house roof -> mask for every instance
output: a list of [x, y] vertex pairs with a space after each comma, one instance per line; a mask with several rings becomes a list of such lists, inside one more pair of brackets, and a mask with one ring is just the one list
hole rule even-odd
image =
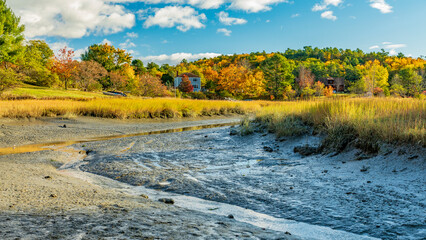
[[198, 78], [200, 77], [195, 74], [191, 73], [184, 73], [182, 74], [181, 74], [177, 77], [183, 77], [185, 75], [190, 78]]

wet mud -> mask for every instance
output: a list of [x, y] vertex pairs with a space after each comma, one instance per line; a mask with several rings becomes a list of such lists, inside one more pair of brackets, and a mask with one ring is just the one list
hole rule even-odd
[[426, 178], [424, 149], [416, 149], [400, 155], [396, 149], [367, 159], [357, 160], [358, 150], [354, 149], [338, 155], [317, 155], [305, 157], [293, 152], [294, 147], [307, 144], [313, 146], [319, 145], [321, 138], [312, 136], [284, 141], [277, 141], [271, 134], [257, 134], [249, 136], [231, 136], [229, 127], [147, 136], [140, 136], [86, 144], [86, 146], [75, 146], [91, 152], [79, 169], [136, 186], [190, 196], [212, 201], [234, 205], [278, 218], [283, 218], [316, 225], [324, 226], [356, 234], [386, 239], [423, 239], [426, 232], [425, 194]]

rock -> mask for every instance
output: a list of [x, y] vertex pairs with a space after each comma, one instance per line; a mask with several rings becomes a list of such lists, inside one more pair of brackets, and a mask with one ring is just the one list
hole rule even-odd
[[264, 145], [264, 149], [263, 147], [264, 151], [269, 152], [273, 152], [273, 149], [271, 147], [265, 146]]
[[231, 214], [230, 213], [227, 217], [230, 219], [234, 219], [234, 216]]
[[367, 183], [373, 183], [371, 181], [367, 181]]
[[50, 197], [52, 198], [56, 198], [58, 196], [55, 194], [51, 194]]
[[167, 198], [163, 198], [158, 200], [160, 202], [166, 203], [164, 204], [169, 204], [173, 205], [175, 203], [173, 199]]
[[231, 129], [230, 134], [232, 136], [238, 135], [238, 131], [235, 129]]
[[50, 176], [46, 176], [43, 178], [48, 179], [52, 179], [52, 177]]
[[360, 170], [360, 172], [367, 172], [369, 169], [369, 167], [363, 166]]
[[300, 146], [296, 147], [293, 149], [294, 153], [298, 153], [303, 156], [310, 156], [318, 153], [319, 152], [317, 147], [312, 147], [308, 145], [304, 145], [306, 146]]
[[145, 195], [146, 194], [141, 194], [140, 197], [147, 199], [149, 199], [149, 196]]
[[288, 235], [292, 235], [290, 232], [286, 231], [285, 234]]
[[208, 138], [207, 134], [206, 136], [203, 137]]

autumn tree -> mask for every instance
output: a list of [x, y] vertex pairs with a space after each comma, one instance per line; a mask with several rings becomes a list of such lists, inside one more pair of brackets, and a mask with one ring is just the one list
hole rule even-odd
[[312, 71], [304, 66], [305, 65], [301, 65], [299, 68], [299, 76], [297, 80], [297, 83], [300, 89], [303, 89], [307, 87], [309, 88], [313, 86], [314, 85], [315, 77], [312, 73]]
[[266, 90], [276, 98], [282, 95], [283, 91], [285, 87], [293, 84], [294, 80], [293, 69], [294, 71], [294, 63], [288, 60], [280, 54], [274, 54], [274, 56], [263, 61], [260, 66], [264, 74], [266, 82]]
[[188, 93], [193, 92], [194, 88], [191, 82], [188, 77], [189, 76], [184, 75], [182, 78], [182, 80], [178, 87], [178, 89], [182, 92]]
[[248, 69], [241, 65], [232, 64], [227, 67], [221, 70], [218, 79], [217, 83], [218, 89], [226, 91], [235, 96], [257, 97], [264, 93], [264, 79], [262, 71], [252, 71]]
[[315, 89], [315, 94], [316, 96], [320, 96], [325, 95], [324, 92], [325, 88], [325, 84], [319, 81], [316, 81], [313, 87], [314, 91]]
[[366, 90], [371, 93], [373, 93], [375, 87], [376, 88], [377, 87], [383, 89], [388, 88], [389, 84], [388, 81], [389, 75], [387, 69], [381, 65], [379, 61], [376, 60], [371, 62], [371, 61], [367, 62], [364, 66], [361, 67], [363, 74], [364, 74], [363, 79], [366, 85]]
[[107, 89], [124, 91], [126, 88], [127, 84], [127, 80], [125, 76], [116, 71], [113, 71], [108, 74], [110, 85]]
[[0, 63], [6, 68], [10, 67], [10, 64], [16, 63], [16, 62], [22, 54], [24, 50], [23, 42], [24, 38], [23, 34], [24, 26], [20, 24], [20, 18], [15, 15], [12, 11], [6, 4], [6, 0], [0, 0]]
[[64, 83], [65, 89], [67, 89], [71, 82], [73, 78], [73, 73], [76, 69], [77, 65], [77, 61], [73, 60], [74, 55], [74, 51], [71, 49], [69, 49], [65, 46], [64, 48], [60, 49], [58, 53], [50, 65], [50, 70], [58, 75], [60, 80]]
[[141, 76], [139, 76], [136, 92], [136, 94], [141, 96], [158, 97], [164, 97], [169, 96], [171, 95], [166, 86], [163, 85], [161, 81], [157, 78], [151, 75], [146, 73]]
[[89, 91], [98, 90], [102, 89], [102, 84], [100, 83], [106, 76], [107, 78], [108, 73], [104, 67], [97, 62], [92, 60], [90, 61], [83, 61], [78, 64], [75, 72], [74, 73], [76, 83], [78, 87], [85, 91]]
[[115, 47], [107, 43], [103, 44], [95, 44], [89, 47], [89, 48], [85, 53], [80, 56], [83, 61], [88, 61], [92, 60], [97, 62], [101, 64], [108, 72], [119, 70], [121, 70], [125, 64], [130, 65], [132, 60], [131, 55], [124, 50]]

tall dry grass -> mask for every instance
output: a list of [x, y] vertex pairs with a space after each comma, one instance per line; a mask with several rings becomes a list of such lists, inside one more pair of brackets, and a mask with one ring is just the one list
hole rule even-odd
[[271, 128], [279, 135], [291, 135], [295, 131], [301, 131], [307, 125], [337, 136], [349, 132], [358, 138], [366, 140], [379, 140], [391, 143], [399, 142], [414, 143], [426, 145], [426, 100], [391, 98], [352, 98], [350, 99], [318, 100], [314, 101], [284, 103], [279, 106], [271, 106], [263, 108], [257, 115], [257, 120], [267, 124]]
[[5, 118], [29, 118], [49, 116], [48, 117], [71, 115], [76, 116], [89, 116], [105, 118], [135, 119], [150, 118], [169, 118], [190, 117], [235, 114], [243, 114], [257, 112], [264, 106], [270, 105], [275, 103], [261, 102], [262, 101], [251, 102], [210, 101], [194, 100], [170, 99], [127, 99], [121, 98], [119, 99], [96, 99], [84, 101], [66, 100], [31, 100], [9, 101], [0, 101], [0, 117]]

